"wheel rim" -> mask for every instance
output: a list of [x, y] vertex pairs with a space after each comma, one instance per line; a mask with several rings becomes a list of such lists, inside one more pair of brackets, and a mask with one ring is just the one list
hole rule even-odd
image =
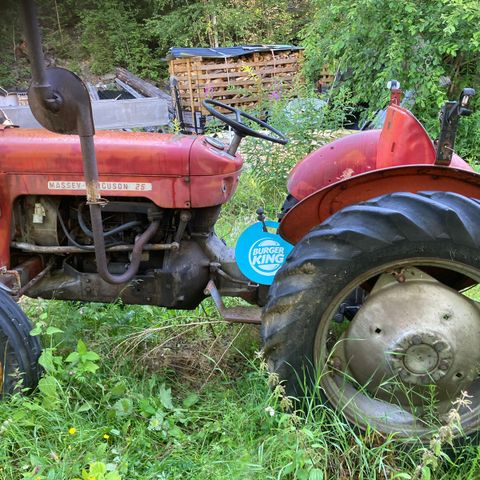
[[[319, 371], [320, 385], [332, 405], [343, 413], [350, 422], [364, 429], [370, 426], [383, 433], [397, 433], [407, 436], [423, 436], [432, 430], [432, 418], [443, 423], [452, 407], [452, 402], [466, 391], [472, 404], [459, 409], [462, 429], [466, 434], [480, 429], [480, 379], [477, 372], [480, 362], [480, 310], [476, 303], [421, 270], [432, 267], [464, 275], [478, 284], [480, 272], [466, 265], [448, 260], [419, 258], [386, 264], [360, 275], [339, 293], [326, 310], [320, 321], [314, 344], [314, 359]], [[333, 319], [342, 301], [355, 289], [373, 278], [375, 283], [363, 305], [348, 324], [335, 325]]]

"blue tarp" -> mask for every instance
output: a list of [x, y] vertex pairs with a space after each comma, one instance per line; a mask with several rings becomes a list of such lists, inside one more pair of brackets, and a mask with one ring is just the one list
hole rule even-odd
[[244, 46], [240, 46], [212, 48], [188, 48], [172, 47], [169, 51], [167, 57], [168, 61], [175, 58], [193, 57], [196, 56], [214, 58], [225, 58], [234, 57], [251, 54], [255, 52], [294, 50], [303, 50], [303, 47], [301, 47], [290, 45], [246, 45]]

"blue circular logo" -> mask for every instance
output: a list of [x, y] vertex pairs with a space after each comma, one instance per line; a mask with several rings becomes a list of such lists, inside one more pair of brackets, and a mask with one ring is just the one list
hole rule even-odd
[[[264, 232], [262, 224], [258, 222], [245, 230], [241, 235], [237, 243], [235, 251], [237, 263], [241, 272], [249, 279], [254, 282], [261, 284], [270, 285], [273, 281], [275, 275], [285, 261], [293, 246], [281, 238], [278, 234], [269, 232]], [[278, 226], [278, 222], [267, 221], [266, 226], [275, 230]]]

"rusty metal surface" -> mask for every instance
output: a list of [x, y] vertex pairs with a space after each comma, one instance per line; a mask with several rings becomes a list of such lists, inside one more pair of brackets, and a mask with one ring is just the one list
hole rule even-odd
[[[437, 384], [436, 401], [448, 411], [451, 399], [456, 397], [461, 389], [467, 389], [477, 376], [476, 366], [480, 360], [480, 353], [477, 347], [480, 340], [480, 311], [473, 301], [443, 284], [419, 269], [413, 267], [404, 269], [402, 283], [390, 273], [383, 274], [336, 346], [333, 355], [339, 354], [345, 371], [376, 397], [389, 402], [393, 395], [404, 408], [409, 408], [412, 404], [421, 405], [425, 403], [427, 385]], [[392, 381], [389, 389], [383, 388], [396, 374], [398, 379]], [[402, 384], [407, 386], [411, 394], [407, 399]]]
[[24, 285], [41, 272], [44, 267], [43, 261], [41, 257], [37, 255], [35, 255], [16, 266], [14, 270], [17, 271], [20, 277], [20, 284]]
[[16, 293], [16, 297], [20, 297], [26, 293], [27, 293], [29, 289], [35, 285], [50, 272], [53, 267], [53, 263], [51, 260], [51, 262], [47, 264], [47, 266], [29, 281], [19, 289]]
[[217, 309], [222, 317], [227, 321], [233, 323], [240, 323], [261, 324], [261, 313], [262, 309], [259, 307], [226, 307], [223, 302], [222, 298], [216, 287], [214, 282], [210, 279], [205, 289], [205, 294], [210, 295], [214, 302]]
[[3, 271], [0, 275], [0, 283], [1, 283], [11, 290], [12, 294], [18, 295], [18, 292], [21, 291], [23, 285], [27, 284], [41, 272], [44, 267], [40, 256], [33, 256], [15, 267], [15, 269]]
[[[119, 195], [148, 198], [163, 208], [200, 208], [224, 203], [234, 194], [244, 160], [238, 155], [231, 157], [207, 144], [202, 137], [136, 132], [104, 132], [95, 134], [95, 147], [100, 178], [100, 189], [103, 197]], [[12, 174], [9, 180], [13, 185], [7, 188], [17, 190], [19, 194], [84, 195], [86, 188], [79, 185], [84, 182], [79, 137], [58, 135], [42, 130], [7, 129], [0, 132], [0, 143], [1, 171]]]
[[[243, 160], [237, 155], [235, 159], [226, 159], [202, 142], [204, 138], [158, 134], [118, 132], [102, 132], [96, 135], [96, 146], [100, 172], [100, 194], [105, 198], [116, 196], [151, 199], [156, 205], [166, 208], [186, 208], [219, 205], [226, 202], [231, 197], [237, 186]], [[10, 229], [11, 210], [14, 199], [22, 195], [83, 195], [86, 191], [83, 178], [79, 139], [75, 137], [58, 135], [42, 130], [9, 129], [0, 132], [0, 188], [2, 192], [0, 199], [0, 227], [6, 231]], [[5, 235], [0, 241], [0, 266], [9, 266], [9, 240]], [[191, 165], [196, 163], [204, 165], [197, 169], [198, 175], [188, 175]], [[199, 143], [195, 150], [195, 155], [190, 155], [192, 142]]]
[[[139, 274], [128, 284], [112, 284], [105, 281], [96, 273], [93, 252], [83, 256], [79, 259], [67, 258], [57, 261], [56, 267], [26, 292], [27, 296], [48, 299], [86, 301], [114, 302], [120, 299], [126, 304], [146, 304], [178, 309], [195, 309], [205, 297], [204, 288], [210, 277], [209, 260], [198, 244], [191, 240], [183, 240], [179, 248], [171, 251], [166, 255], [162, 265], [153, 261], [146, 261], [147, 268], [142, 268]], [[129, 260], [124, 257], [114, 261], [110, 265], [111, 273], [123, 273]]]
[[480, 175], [472, 171], [461, 170], [448, 167], [417, 165], [411, 165], [378, 170], [335, 183], [312, 194], [294, 206], [285, 216], [280, 224], [279, 231], [282, 237], [291, 243], [295, 244], [313, 227], [320, 224], [337, 211], [343, 208], [375, 197], [384, 194], [398, 192], [439, 191], [450, 191], [472, 198], [480, 198]]

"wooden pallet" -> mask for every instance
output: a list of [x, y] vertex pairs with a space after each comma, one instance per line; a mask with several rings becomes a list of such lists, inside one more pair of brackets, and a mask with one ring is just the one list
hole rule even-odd
[[203, 100], [208, 98], [217, 100], [232, 106], [242, 108], [252, 108], [268, 96], [277, 97], [290, 90], [299, 77], [303, 55], [302, 50], [288, 50], [284, 51], [257, 52], [236, 57], [227, 57], [223, 59], [198, 57], [177, 58], [170, 61], [169, 65], [170, 75], [177, 79], [177, 85], [182, 110], [193, 112], [199, 112], [202, 116], [208, 113], [202, 105]]

